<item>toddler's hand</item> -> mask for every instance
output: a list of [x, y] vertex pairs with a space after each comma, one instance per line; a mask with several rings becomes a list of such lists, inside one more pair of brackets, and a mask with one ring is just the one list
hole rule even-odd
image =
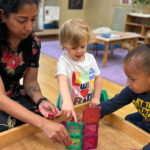
[[66, 117], [70, 120], [75, 120], [73, 121], [77, 122], [77, 118], [75, 110], [74, 112], [73, 104], [68, 102], [67, 103], [63, 102], [62, 109], [62, 111]]
[[77, 117], [78, 122], [82, 122], [83, 120], [83, 113], [79, 113], [78, 112]]
[[94, 96], [89, 103], [89, 107], [96, 107], [99, 103], [100, 105], [100, 100], [98, 98], [94, 98]]

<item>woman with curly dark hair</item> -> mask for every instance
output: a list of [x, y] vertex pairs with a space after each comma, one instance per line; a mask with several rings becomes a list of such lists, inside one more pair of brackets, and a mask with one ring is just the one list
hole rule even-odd
[[[59, 117], [60, 113], [58, 109], [48, 100], [42, 95], [37, 79], [39, 63], [40, 47], [40, 42], [33, 31], [32, 32], [38, 11], [38, 6], [41, 0], [0, 0], [0, 132], [1, 132], [19, 125], [23, 124], [23, 122], [29, 123], [43, 130], [48, 137], [53, 140], [63, 144], [68, 145], [72, 142], [66, 130], [63, 126], [45, 118], [52, 118]], [[20, 85], [19, 82], [22, 77], [23, 79], [23, 86]], [[35, 109], [38, 109], [40, 113], [38, 114], [35, 113]]]

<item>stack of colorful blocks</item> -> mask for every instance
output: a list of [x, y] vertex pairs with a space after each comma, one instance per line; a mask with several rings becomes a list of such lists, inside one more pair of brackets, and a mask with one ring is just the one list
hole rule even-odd
[[100, 112], [101, 108], [99, 107], [95, 108], [88, 108], [84, 109], [83, 114], [83, 123], [69, 122], [67, 122], [63, 121], [62, 123], [66, 128], [70, 135], [72, 140], [72, 144], [71, 145], [66, 147], [68, 149], [85, 150], [91, 149], [95, 149], [97, 147], [98, 133], [99, 122], [100, 116]]
[[98, 130], [100, 117], [100, 112], [101, 108], [99, 107], [95, 108], [86, 108], [83, 112], [83, 122], [84, 126], [83, 133], [83, 144], [82, 149], [84, 150], [93, 149], [97, 147], [98, 134]]

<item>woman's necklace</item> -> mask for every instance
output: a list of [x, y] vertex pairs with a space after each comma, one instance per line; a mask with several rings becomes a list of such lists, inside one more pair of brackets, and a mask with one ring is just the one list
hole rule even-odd
[[11, 51], [17, 52], [19, 45], [21, 41], [19, 40], [11, 40], [10, 43], [10, 47]]

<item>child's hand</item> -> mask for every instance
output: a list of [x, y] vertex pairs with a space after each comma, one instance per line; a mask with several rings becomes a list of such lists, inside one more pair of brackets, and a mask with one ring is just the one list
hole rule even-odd
[[98, 98], [94, 98], [94, 96], [89, 103], [89, 107], [96, 107], [99, 103], [100, 105], [100, 100]]
[[71, 120], [75, 120], [73, 121], [77, 122], [77, 118], [76, 113], [74, 110], [72, 102], [66, 102], [68, 103], [63, 102], [62, 109], [62, 111], [67, 118]]
[[82, 122], [83, 120], [83, 113], [79, 113], [78, 112], [77, 117], [78, 122]]

